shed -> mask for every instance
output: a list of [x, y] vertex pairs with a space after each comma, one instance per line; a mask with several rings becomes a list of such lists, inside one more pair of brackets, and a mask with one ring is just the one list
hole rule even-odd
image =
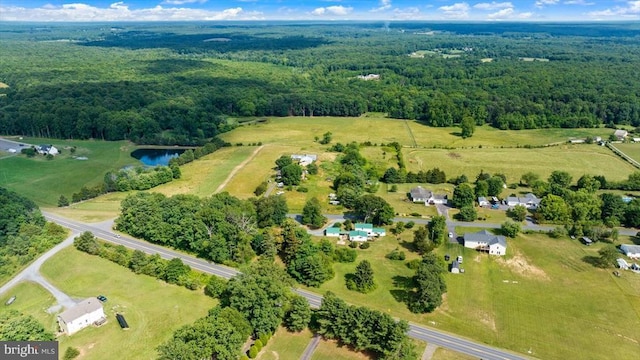
[[334, 227], [330, 227], [325, 229], [325, 236], [330, 237], [339, 237], [341, 234], [341, 229], [339, 228]]
[[456, 274], [460, 273], [460, 265], [458, 261], [456, 260], [452, 262], [451, 267], [451, 273]]
[[592, 245], [593, 241], [589, 238], [585, 236], [581, 238], [581, 240], [584, 244], [588, 246]]
[[629, 269], [629, 265], [624, 259], [620, 258], [619, 257], [616, 261], [619, 268], [625, 270]]
[[122, 314], [117, 313], [116, 316], [116, 318], [121, 328], [126, 330], [129, 329], [129, 326], [126, 320]]
[[634, 259], [639, 259], [640, 257], [640, 245], [635, 245], [623, 244], [620, 246], [620, 250], [628, 257]]

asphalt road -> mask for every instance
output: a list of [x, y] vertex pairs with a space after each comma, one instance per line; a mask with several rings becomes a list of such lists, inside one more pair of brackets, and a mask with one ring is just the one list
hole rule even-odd
[[[104, 223], [100, 225], [87, 224], [55, 215], [47, 212], [42, 212], [46, 219], [71, 229], [75, 232], [89, 231], [101, 239], [133, 249], [137, 249], [149, 254], [159, 254], [162, 258], [169, 259], [176, 257], [180, 258], [184, 263], [202, 272], [219, 276], [227, 279], [237, 275], [239, 271], [228, 267], [216, 264], [170, 249], [151, 244], [147, 242], [124, 236], [119, 236], [108, 229], [109, 223]], [[472, 356], [487, 360], [512, 360], [527, 359], [523, 356], [515, 354], [510, 352], [478, 343], [458, 336], [415, 324], [410, 324], [409, 336]], [[322, 296], [309, 291], [298, 289], [293, 290], [307, 299], [311, 306], [316, 308], [321, 305]]]

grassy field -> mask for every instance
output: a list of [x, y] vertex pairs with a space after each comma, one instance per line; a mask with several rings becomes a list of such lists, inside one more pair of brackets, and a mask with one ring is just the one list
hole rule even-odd
[[181, 166], [181, 178], [153, 189], [153, 191], [162, 193], [168, 196], [179, 194], [192, 194], [204, 197], [213, 195], [216, 190], [225, 180], [232, 170], [250, 156], [250, 154], [257, 148], [253, 147], [226, 147], [199, 159], [191, 163]]
[[300, 117], [270, 118], [268, 122], [249, 126], [244, 126], [222, 135], [225, 140], [234, 143], [241, 142], [246, 143], [260, 141], [265, 144], [273, 143], [281, 145], [297, 146], [303, 151], [327, 148], [314, 142], [314, 136], [322, 137], [325, 132], [333, 133], [333, 143], [340, 142], [344, 144], [354, 141], [358, 143], [368, 141], [379, 144], [396, 141], [405, 146], [412, 146], [414, 137], [418, 147], [432, 148], [437, 147], [490, 147], [536, 145], [543, 145], [553, 143], [564, 143], [571, 138], [580, 138], [590, 136], [599, 136], [606, 137], [614, 131], [606, 128], [586, 129], [545, 129], [523, 130], [500, 130], [487, 126], [477, 127], [472, 138], [462, 139], [459, 133], [461, 128], [455, 127], [435, 128], [424, 125], [417, 121], [409, 121], [379, 117], [362, 116], [355, 118], [333, 117]]
[[[204, 295], [199, 291], [191, 291], [175, 285], [170, 285], [148, 276], [134, 274], [129, 270], [102, 258], [81, 253], [74, 248], [67, 248], [56, 255], [44, 264], [41, 271], [54, 285], [74, 298], [81, 299], [102, 294], [109, 298], [104, 308], [109, 321], [100, 328], [90, 327], [70, 337], [64, 336], [59, 338], [61, 353], [69, 346], [77, 347], [83, 354], [82, 359], [155, 359], [157, 355], [155, 349], [159, 345], [170, 338], [174, 330], [203, 316], [216, 304], [215, 300]], [[115, 312], [124, 313], [131, 328], [127, 331], [122, 331], [115, 320]]]
[[410, 201], [407, 195], [410, 191], [410, 189], [417, 186], [421, 186], [434, 192], [440, 194], [446, 194], [452, 197], [453, 185], [449, 184], [419, 184], [415, 183], [397, 184], [398, 192], [389, 192], [390, 186], [381, 183], [376, 195], [381, 197], [387, 201], [394, 209], [399, 216], [411, 216], [412, 213], [418, 213], [428, 217], [437, 215], [437, 210], [435, 206], [426, 206], [422, 203], [414, 203]]
[[518, 148], [464, 149], [449, 150], [441, 149], [413, 149], [405, 151], [405, 157], [408, 169], [415, 172], [436, 167], [444, 171], [449, 179], [464, 174], [473, 180], [481, 170], [490, 173], [502, 173], [506, 175], [508, 183], [518, 182], [523, 174], [530, 171], [539, 175], [542, 179], [546, 179], [554, 170], [566, 171], [572, 175], [575, 181], [584, 174], [605, 175], [607, 179], [618, 181], [625, 179], [636, 169], [615, 155], [609, 149], [595, 145], [564, 145], [554, 147], [531, 149]]
[[[57, 327], [54, 315], [48, 314], [46, 310], [52, 306], [55, 302], [54, 297], [47, 291], [38, 284], [31, 282], [21, 282], [12, 288], [2, 296], [0, 298], [0, 312], [12, 310], [16, 310], [34, 317], [49, 330], [54, 331]], [[6, 301], [13, 296], [17, 296], [15, 302], [10, 306], [5, 306]]]
[[463, 354], [444, 348], [439, 347], [435, 352], [431, 359], [434, 360], [475, 360], [476, 358]]
[[[110, 170], [116, 170], [126, 165], [137, 164], [138, 161], [130, 156], [135, 147], [131, 143], [123, 141], [114, 142], [41, 139], [28, 138], [23, 140], [15, 140], [31, 144], [52, 144], [63, 152], [52, 160], [46, 160], [42, 155], [30, 159], [23, 155], [2, 159], [0, 169], [0, 186], [13, 190], [37, 202], [41, 206], [56, 207], [59, 196], [63, 194], [70, 199], [72, 194], [79, 191], [82, 186], [91, 186], [99, 184], [103, 179], [105, 173]], [[74, 146], [78, 147], [73, 156], [87, 157], [87, 160], [78, 160], [73, 158], [69, 149]]]
[[299, 333], [294, 333], [288, 332], [285, 328], [280, 327], [259, 354], [256, 360], [274, 360], [295, 359], [299, 359], [302, 354], [311, 340], [312, 334], [309, 330], [305, 330]]
[[337, 341], [333, 340], [321, 340], [318, 345], [311, 358], [313, 360], [363, 360], [374, 359], [375, 357], [363, 352], [355, 352], [348, 347], [343, 345], [339, 345]]
[[[504, 258], [489, 257], [456, 244], [448, 244], [437, 250], [439, 254], [464, 255], [465, 274], [445, 274], [448, 290], [443, 304], [434, 314], [412, 314], [392, 296], [400, 290], [394, 283], [402, 283], [414, 273], [401, 262], [396, 262], [383, 258], [394, 247], [402, 247], [395, 238], [387, 237], [373, 243], [370, 249], [358, 251], [358, 258], [354, 264], [339, 264], [335, 265], [336, 277], [314, 291], [332, 291], [353, 304], [368, 306], [402, 318], [473, 338], [488, 344], [513, 350], [525, 354], [530, 350], [535, 357], [547, 359], [563, 359], [567, 358], [598, 359], [611, 357], [629, 359], [634, 357], [640, 343], [637, 327], [640, 317], [640, 276], [626, 271], [621, 278], [614, 277], [610, 271], [594, 268], [582, 259], [586, 256], [596, 256], [601, 243], [588, 248], [570, 239], [551, 239], [543, 235], [522, 235], [515, 240], [509, 240], [508, 256]], [[372, 264], [378, 288], [368, 295], [346, 290], [344, 275], [353, 272], [357, 263], [367, 258]], [[408, 260], [418, 256], [405, 250]], [[409, 240], [412, 234], [406, 231], [401, 238]]]
[[627, 155], [633, 159], [640, 162], [640, 143], [621, 143], [619, 144], [613, 144], [614, 146]]

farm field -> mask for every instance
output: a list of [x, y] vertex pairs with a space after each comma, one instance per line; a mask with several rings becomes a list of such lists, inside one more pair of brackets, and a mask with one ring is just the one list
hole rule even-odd
[[[39, 155], [30, 159], [23, 155], [2, 159], [0, 169], [0, 186], [17, 192], [33, 200], [41, 206], [50, 207], [56, 207], [59, 196], [63, 194], [70, 199], [72, 194], [79, 191], [82, 186], [91, 186], [99, 184], [103, 179], [106, 172], [110, 170], [116, 170], [126, 165], [140, 164], [137, 160], [129, 155], [135, 149], [135, 145], [125, 141], [110, 142], [86, 140], [88, 141], [27, 138], [19, 141], [30, 144], [52, 144], [63, 152], [52, 160], [48, 160]], [[77, 146], [76, 151], [72, 156], [69, 147]], [[87, 157], [87, 160], [77, 160], [71, 156]]]
[[[206, 296], [200, 291], [191, 291], [175, 285], [170, 285], [148, 276], [135, 274], [127, 269], [104, 259], [83, 253], [73, 248], [66, 248], [45, 263], [40, 271], [54, 285], [74, 298], [81, 299], [102, 294], [109, 298], [104, 307], [109, 321], [99, 328], [90, 327], [70, 337], [65, 336], [60, 338], [60, 350], [63, 354], [66, 348], [72, 346], [80, 349], [84, 359], [155, 359], [157, 346], [170, 338], [174, 330], [203, 316], [216, 304], [216, 300]], [[125, 315], [131, 327], [129, 331], [122, 331], [115, 320], [115, 311]]]
[[613, 144], [614, 146], [636, 161], [640, 162], [640, 144], [636, 143], [620, 143], [618, 144]]
[[[55, 317], [45, 311], [55, 303], [55, 299], [51, 294], [38, 284], [31, 282], [20, 282], [0, 297], [0, 303], [3, 304], [0, 308], [0, 312], [12, 310], [16, 310], [22, 313], [33, 316], [36, 319], [48, 330], [54, 331], [57, 326]], [[17, 296], [15, 302], [10, 306], [5, 306], [6, 301], [13, 296]]]
[[502, 173], [506, 175], [508, 183], [518, 182], [524, 173], [531, 172], [538, 174], [542, 179], [546, 179], [554, 170], [566, 171], [572, 175], [575, 180], [586, 173], [594, 175], [605, 175], [607, 179], [617, 181], [624, 180], [636, 169], [632, 166], [615, 155], [608, 149], [595, 145], [563, 145], [555, 147], [528, 149], [523, 148], [463, 149], [448, 150], [440, 149], [411, 149], [405, 151], [405, 157], [409, 171], [427, 170], [436, 167], [444, 171], [449, 179], [463, 174], [467, 175], [470, 179], [474, 179], [481, 170], [490, 173]]
[[[640, 276], [626, 271], [621, 278], [614, 277], [609, 270], [596, 269], [582, 259], [588, 256], [596, 256], [601, 244], [586, 248], [575, 240], [548, 238], [545, 234], [521, 235], [516, 240], [509, 240], [508, 256], [504, 258], [492, 258], [456, 244], [447, 244], [437, 250], [438, 254], [463, 255], [465, 274], [445, 274], [448, 289], [443, 305], [432, 314], [413, 314], [393, 296], [402, 297], [403, 290], [393, 284], [406, 282], [414, 274], [403, 262], [387, 260], [383, 255], [398, 247], [407, 254], [407, 261], [419, 257], [405, 248], [394, 238], [388, 236], [371, 244], [370, 249], [360, 250], [355, 264], [337, 264], [334, 268], [337, 276], [313, 291], [332, 291], [353, 304], [368, 306], [398, 317], [469, 337], [494, 346], [502, 347], [543, 359], [561, 359], [570, 358], [593, 359], [607, 358], [614, 354], [616, 358], [633, 358], [640, 341], [636, 329], [640, 316]], [[371, 262], [378, 288], [368, 295], [346, 290], [344, 275], [354, 271], [357, 263], [365, 259]], [[413, 232], [406, 231], [400, 238], [409, 242]]]
[[332, 144], [339, 142], [346, 144], [354, 141], [359, 143], [369, 141], [375, 144], [388, 143], [396, 141], [405, 146], [413, 146], [414, 137], [417, 146], [426, 148], [441, 147], [455, 148], [472, 147], [513, 147], [529, 145], [536, 146], [554, 143], [565, 143], [571, 138], [581, 138], [589, 136], [608, 136], [614, 130], [605, 128], [570, 129], [501, 130], [488, 126], [478, 126], [471, 138], [464, 139], [459, 136], [460, 127], [431, 127], [416, 121], [385, 118], [379, 114], [375, 116], [347, 117], [299, 117], [269, 118], [268, 122], [247, 126], [242, 126], [230, 132], [222, 134], [221, 138], [233, 144], [240, 142], [249, 143], [261, 141], [263, 144], [274, 143], [285, 145], [297, 146], [303, 151], [310, 151], [314, 149], [327, 147], [313, 142], [316, 135], [320, 137], [327, 132], [331, 132], [333, 136]]

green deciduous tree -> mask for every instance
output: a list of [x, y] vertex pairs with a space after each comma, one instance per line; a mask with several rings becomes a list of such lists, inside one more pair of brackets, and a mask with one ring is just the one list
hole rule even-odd
[[429, 238], [433, 244], [437, 247], [441, 245], [445, 242], [447, 238], [447, 234], [446, 217], [441, 215], [434, 215], [427, 226], [428, 234]]
[[302, 223], [309, 226], [313, 228], [320, 228], [326, 223], [327, 219], [322, 214], [322, 210], [320, 202], [317, 198], [313, 197], [307, 201], [303, 209], [302, 218]]
[[456, 186], [453, 193], [453, 197], [452, 202], [455, 207], [460, 208], [467, 206], [472, 206], [475, 200], [474, 191], [471, 186], [467, 183], [463, 183], [457, 186]]
[[79, 236], [74, 239], [74, 246], [79, 250], [87, 253], [93, 255], [97, 255], [99, 251], [99, 245], [95, 236], [90, 231], [85, 231]]
[[283, 196], [267, 196], [254, 201], [256, 209], [256, 218], [258, 227], [263, 228], [275, 225], [281, 225], [286, 218], [288, 211], [286, 200]]
[[460, 126], [461, 126], [461, 136], [464, 138], [468, 138], [472, 136], [475, 130], [475, 121], [473, 117], [468, 115], [464, 115], [462, 119]]
[[8, 310], [10, 311], [0, 312], [0, 341], [53, 341], [55, 338], [53, 334], [45, 329], [43, 325], [38, 322], [33, 316], [22, 314], [15, 310]]
[[394, 209], [382, 198], [375, 195], [367, 194], [360, 197], [356, 200], [355, 211], [358, 217], [365, 222], [370, 222], [377, 225], [391, 224], [395, 213]]
[[459, 220], [464, 221], [469, 221], [467, 222], [475, 221], [477, 218], [477, 212], [474, 206], [465, 206], [460, 209], [460, 210], [458, 214], [456, 215]]
[[303, 330], [308, 326], [311, 319], [311, 310], [308, 301], [303, 297], [298, 295], [294, 295], [291, 299], [289, 303], [289, 307], [285, 315], [284, 320], [284, 324], [286, 328], [290, 331], [295, 332], [299, 332]]
[[527, 211], [526, 207], [525, 207], [521, 205], [517, 205], [517, 206], [511, 208], [507, 210], [506, 215], [516, 221], [521, 222], [525, 220], [526, 219]]
[[368, 293], [376, 289], [377, 286], [374, 280], [373, 270], [369, 261], [367, 260], [363, 260], [357, 265], [355, 273], [347, 275], [347, 288], [363, 293]]
[[531, 186], [535, 181], [539, 180], [539, 175], [535, 173], [531, 172], [526, 172], [528, 173], [523, 174], [520, 179], [520, 185]]
[[430, 240], [429, 235], [429, 231], [426, 226], [422, 226], [417, 228], [414, 232], [413, 241], [414, 248], [421, 254], [423, 254], [431, 251], [435, 248], [435, 244]]
[[69, 206], [69, 201], [64, 195], [60, 195], [59, 199], [58, 200], [58, 207], [64, 207]]
[[445, 266], [435, 253], [427, 253], [423, 258], [419, 265], [413, 278], [415, 290], [409, 300], [408, 307], [413, 312], [418, 313], [433, 312], [442, 302], [442, 296], [446, 291], [446, 285], [444, 279]]
[[297, 164], [289, 164], [281, 169], [281, 176], [282, 182], [286, 185], [299, 185], [301, 181], [301, 178], [303, 170], [301, 166]]
[[520, 224], [509, 220], [508, 220], [502, 224], [500, 230], [503, 235], [511, 238], [515, 238], [518, 234], [520, 232], [521, 228]]
[[570, 210], [567, 204], [564, 199], [557, 195], [549, 194], [541, 199], [541, 200], [535, 215], [540, 220], [556, 223], [562, 223], [566, 222], [569, 218], [570, 214]]

